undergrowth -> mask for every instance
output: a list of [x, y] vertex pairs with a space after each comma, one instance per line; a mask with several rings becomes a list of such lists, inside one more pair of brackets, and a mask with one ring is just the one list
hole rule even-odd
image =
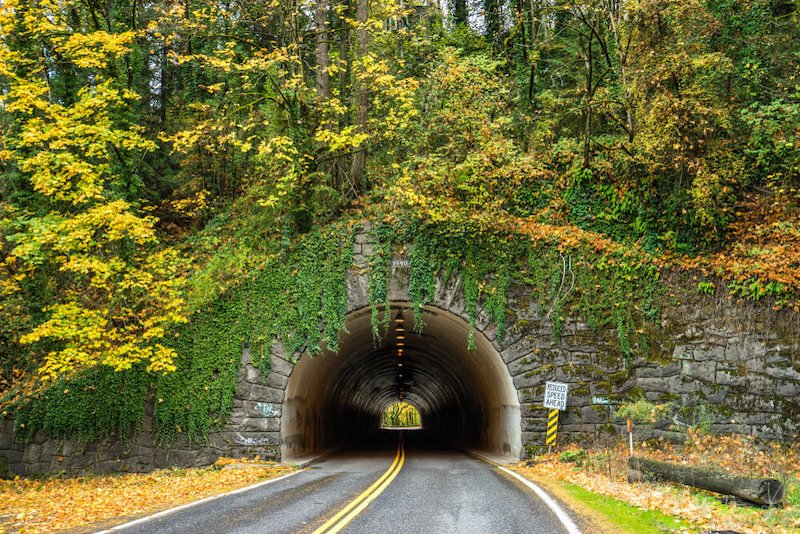
[[526, 467], [519, 467], [520, 471], [565, 480], [600, 494], [609, 496], [646, 510], [655, 510], [690, 521], [702, 529], [721, 530], [727, 529], [743, 533], [783, 533], [796, 532], [800, 525], [800, 455], [794, 445], [762, 441], [751, 436], [733, 435], [712, 435], [691, 429], [685, 444], [681, 445], [661, 440], [654, 440], [636, 445], [636, 455], [663, 461], [710, 468], [738, 475], [775, 478], [784, 484], [786, 492], [783, 508], [760, 509], [722, 503], [719, 495], [679, 485], [664, 483], [628, 484], [627, 479], [628, 445], [622, 440], [607, 441], [592, 448], [582, 448], [570, 444], [560, 451], [538, 457]]

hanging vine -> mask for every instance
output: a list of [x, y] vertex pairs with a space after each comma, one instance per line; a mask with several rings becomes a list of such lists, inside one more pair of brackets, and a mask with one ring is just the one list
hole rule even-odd
[[[20, 402], [16, 413], [21, 436], [31, 438], [38, 429], [53, 437], [74, 437], [86, 443], [114, 435], [130, 435], [140, 425], [148, 390], [154, 388], [156, 429], [161, 442], [169, 444], [182, 435], [195, 442], [204, 441], [212, 428], [223, 426], [231, 412], [243, 347], [249, 344], [254, 364], [266, 375], [270, 372], [272, 345], [280, 341], [291, 359], [304, 352], [314, 357], [326, 349], [337, 352], [340, 334], [346, 327], [348, 273], [353, 266], [354, 223], [341, 223], [310, 232], [284, 245], [256, 273], [226, 291], [192, 316], [191, 322], [172, 333], [172, 347], [176, 350], [178, 371], [157, 379], [138, 368], [119, 374], [101, 367], [55, 385], [43, 394]], [[372, 223], [369, 227], [371, 252], [365, 250], [372, 334], [377, 341], [387, 329], [390, 320], [389, 305], [393, 255], [397, 246], [408, 243], [408, 288], [417, 329], [423, 328], [423, 307], [435, 300], [437, 283], [460, 277], [469, 329], [468, 348], [474, 349], [477, 318], [482, 311], [495, 326], [499, 344], [503, 342], [506, 326], [508, 292], [515, 281], [530, 287], [543, 319], [550, 322], [555, 341], [559, 339], [567, 316], [582, 316], [595, 331], [615, 327], [619, 350], [629, 368], [636, 351], [647, 349], [646, 329], [640, 326], [658, 316], [653, 307], [659, 300], [658, 269], [642, 258], [619, 252], [599, 252], [584, 246], [563, 247], [557, 238], [533, 240], [521, 234], [482, 227], [459, 221], [427, 221], [411, 213], [404, 216]]]

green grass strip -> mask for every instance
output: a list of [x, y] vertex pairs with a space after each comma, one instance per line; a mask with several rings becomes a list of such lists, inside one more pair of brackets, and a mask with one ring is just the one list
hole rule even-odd
[[643, 510], [607, 496], [594, 493], [576, 485], [564, 483], [563, 488], [570, 496], [595, 512], [603, 516], [609, 523], [619, 528], [619, 533], [642, 534], [662, 534], [666, 532], [676, 532], [690, 527], [689, 522], [655, 511]]

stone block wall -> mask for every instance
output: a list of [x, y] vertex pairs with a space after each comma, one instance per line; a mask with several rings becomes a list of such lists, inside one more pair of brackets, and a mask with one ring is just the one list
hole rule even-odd
[[800, 432], [800, 322], [796, 314], [772, 311], [761, 305], [734, 303], [728, 299], [698, 295], [686, 290], [674, 289], [672, 302], [665, 307], [649, 352], [650, 358], [635, 357], [631, 365], [627, 365], [613, 342], [614, 330], [592, 332], [587, 325], [576, 319], [567, 320], [560, 341], [554, 341], [551, 328], [535, 305], [527, 301], [524, 288], [515, 288], [508, 304], [515, 315], [501, 354], [519, 391], [523, 421], [523, 443], [532, 446], [543, 445], [547, 414], [541, 405], [546, 380], [570, 383], [569, 407], [561, 417], [560, 433], [567, 441], [589, 441], [605, 435], [620, 435], [623, 431], [623, 422], [614, 416], [616, 403], [629, 396], [643, 396], [654, 403], [673, 403], [672, 416], [657, 423], [653, 428], [639, 428], [640, 437], [662, 437], [675, 440], [684, 439], [687, 426], [702, 426], [715, 433], [737, 433], [787, 441], [796, 440]]
[[112, 440], [82, 446], [68, 440], [48, 439], [39, 432], [29, 444], [17, 441], [14, 434], [14, 420], [9, 416], [0, 421], [0, 476], [27, 475], [67, 471], [87, 471], [99, 473], [128, 472], [146, 472], [154, 469], [177, 466], [194, 467], [210, 465], [220, 456], [244, 457], [257, 455], [269, 459], [280, 459], [280, 422], [282, 401], [292, 365], [281, 353], [273, 354], [271, 360], [272, 370], [265, 381], [260, 370], [252, 365], [249, 349], [245, 348], [237, 378], [237, 389], [234, 396], [232, 413], [225, 427], [220, 430], [211, 432], [206, 443], [201, 446], [190, 443], [183, 437], [168, 447], [158, 444], [153, 426], [154, 404], [152, 399], [148, 400], [140, 431], [128, 441]]

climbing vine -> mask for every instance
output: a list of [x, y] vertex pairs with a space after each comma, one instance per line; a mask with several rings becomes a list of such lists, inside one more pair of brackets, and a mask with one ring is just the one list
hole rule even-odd
[[396, 233], [392, 225], [384, 223], [378, 223], [370, 230], [375, 243], [372, 254], [369, 258], [369, 283], [368, 290], [371, 309], [371, 328], [373, 336], [376, 340], [387, 329], [390, 321], [390, 316], [387, 312], [380, 316], [380, 309], [389, 310], [389, 296], [393, 247], [396, 240]]
[[642, 350], [647, 348], [646, 323], [656, 317], [660, 286], [658, 268], [645, 256], [632, 253], [628, 250], [600, 250], [585, 243], [564, 245], [556, 235], [545, 239], [532, 239], [522, 233], [492, 228], [462, 220], [430, 222], [410, 214], [406, 219], [395, 218], [372, 227], [371, 235], [376, 251], [370, 264], [371, 288], [370, 295], [373, 314], [373, 334], [379, 337], [379, 312], [386, 306], [391, 275], [391, 258], [396, 244], [410, 242], [408, 288], [417, 329], [422, 329], [422, 307], [434, 299], [437, 277], [444, 283], [459, 275], [469, 327], [468, 348], [474, 348], [474, 335], [478, 314], [485, 313], [496, 326], [497, 340], [502, 343], [505, 335], [507, 299], [513, 279], [530, 287], [543, 319], [549, 321], [556, 341], [560, 338], [566, 317], [573, 314], [583, 317], [595, 332], [607, 327], [615, 328], [619, 349], [628, 365], [632, 362], [634, 344]]
[[353, 228], [348, 225], [336, 225], [323, 230], [315, 230], [297, 240], [269, 261], [265, 268], [220, 298], [208, 308], [198, 313], [176, 337], [179, 371], [160, 379], [157, 386], [156, 427], [162, 441], [169, 443], [182, 433], [192, 441], [203, 441], [212, 427], [222, 427], [231, 411], [243, 346], [249, 345], [254, 365], [267, 377], [271, 366], [270, 353], [274, 342], [280, 342], [291, 360], [304, 351], [313, 356], [320, 354], [324, 348], [336, 352], [339, 346], [338, 334], [344, 329], [347, 304], [346, 274], [352, 263]]
[[[170, 444], [183, 435], [190, 441], [203, 442], [212, 428], [223, 426], [231, 412], [243, 347], [249, 347], [253, 364], [268, 376], [273, 344], [280, 341], [289, 360], [304, 352], [314, 357], [324, 350], [339, 351], [339, 335], [345, 328], [347, 305], [347, 273], [353, 266], [354, 223], [341, 223], [312, 231], [280, 247], [250, 276], [229, 288], [193, 314], [189, 323], [171, 332], [169, 346], [175, 350], [177, 371], [157, 378], [138, 367], [119, 374], [101, 367], [57, 383], [41, 395], [23, 400], [16, 409], [21, 436], [30, 439], [38, 429], [53, 437], [73, 437], [85, 443], [113, 435], [129, 435], [140, 426], [148, 391], [153, 391], [155, 428], [162, 443]], [[633, 361], [633, 352], [647, 346], [646, 322], [656, 317], [653, 303], [659, 301], [658, 269], [645, 259], [627, 251], [600, 250], [581, 243], [566, 245], [555, 236], [533, 239], [521, 233], [458, 220], [431, 221], [412, 213], [383, 219], [367, 224], [370, 243], [361, 244], [366, 262], [372, 333], [378, 340], [387, 327], [393, 256], [408, 254], [408, 288], [417, 330], [423, 329], [423, 307], [434, 300], [438, 281], [445, 284], [459, 279], [469, 326], [468, 349], [474, 348], [476, 323], [481, 314], [496, 325], [497, 341], [503, 344], [507, 320], [508, 296], [513, 280], [529, 287], [542, 319], [550, 322], [554, 338], [559, 339], [567, 316], [582, 316], [593, 330], [615, 329], [620, 352], [628, 365]]]
[[408, 289], [415, 320], [415, 327], [419, 332], [423, 327], [422, 307], [432, 301], [435, 293], [437, 276], [442, 275], [445, 283], [455, 275], [460, 274], [470, 328], [468, 343], [471, 349], [474, 344], [474, 332], [480, 297], [486, 297], [485, 307], [492, 320], [498, 324], [498, 335], [501, 339], [504, 332], [505, 306], [511, 271], [507, 266], [525, 249], [514, 237], [459, 224], [438, 222], [432, 223], [410, 216], [402, 219], [394, 219], [392, 223], [382, 222], [373, 226], [370, 232], [375, 251], [370, 262], [370, 300], [372, 308], [373, 335], [378, 339], [381, 334], [381, 320], [388, 320], [388, 313], [381, 316], [380, 311], [388, 308], [388, 290], [391, 280], [391, 262], [396, 244], [410, 243], [408, 254]]
[[39, 430], [49, 437], [73, 439], [83, 445], [114, 435], [124, 440], [132, 435], [140, 428], [148, 389], [151, 384], [151, 376], [144, 371], [144, 364], [140, 364], [132, 369], [118, 372], [107, 366], [100, 366], [88, 369], [79, 375], [69, 378], [61, 378], [44, 391], [32, 395], [18, 406], [15, 412], [18, 439], [31, 440]]

